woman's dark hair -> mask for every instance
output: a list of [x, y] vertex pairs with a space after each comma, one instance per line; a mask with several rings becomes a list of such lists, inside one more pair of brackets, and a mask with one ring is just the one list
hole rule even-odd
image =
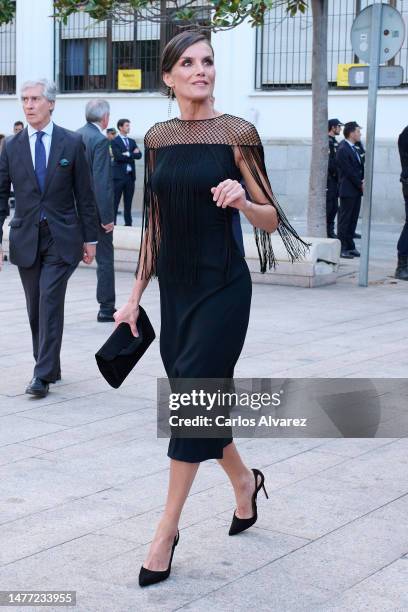
[[[187, 48], [199, 42], [206, 42], [211, 49], [214, 57], [214, 50], [207, 35], [199, 31], [194, 31], [188, 30], [180, 33], [173, 37], [166, 45], [163, 51], [160, 68], [161, 74], [170, 72], [179, 59]], [[166, 95], [170, 96], [170, 88], [166, 86], [163, 92]], [[172, 92], [172, 98], [175, 98], [174, 92]]]

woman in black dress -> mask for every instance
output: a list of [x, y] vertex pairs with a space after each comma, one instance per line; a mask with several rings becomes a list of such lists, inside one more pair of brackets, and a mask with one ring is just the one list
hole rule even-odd
[[[215, 75], [213, 50], [206, 37], [198, 32], [183, 32], [172, 39], [165, 48], [162, 60], [162, 74], [170, 96], [177, 98], [182, 117], [155, 124], [145, 135], [145, 174], [143, 232], [135, 283], [129, 301], [115, 315], [116, 324], [128, 322], [135, 336], [139, 302], [150, 277], [159, 278], [161, 309], [160, 351], [168, 378], [231, 378], [243, 346], [249, 319], [251, 296], [251, 279], [245, 259], [233, 237], [232, 224], [233, 209], [240, 210], [253, 225], [262, 272], [275, 263], [269, 234], [277, 229], [293, 259], [301, 256], [305, 246], [286, 219], [274, 197], [265, 170], [262, 145], [255, 127], [243, 119], [214, 111], [212, 101]], [[168, 494], [165, 508], [147, 557], [140, 571], [139, 584], [143, 586], [166, 579], [170, 573], [172, 556], [179, 537], [178, 524], [182, 509], [201, 461], [216, 458], [229, 477], [235, 493], [236, 506], [229, 534], [234, 535], [253, 525], [257, 518], [256, 496], [264, 484], [264, 475], [258, 470], [248, 468], [243, 462], [231, 437], [212, 439], [184, 439], [171, 437], [169, 444], [170, 474]], [[251, 197], [251, 201], [247, 200], [242, 181]]]

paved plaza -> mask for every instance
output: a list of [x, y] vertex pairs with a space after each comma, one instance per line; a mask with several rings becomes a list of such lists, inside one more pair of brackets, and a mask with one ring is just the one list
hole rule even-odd
[[[236, 439], [247, 465], [264, 470], [269, 499], [259, 496], [259, 519], [254, 527], [234, 539], [227, 535], [234, 508], [233, 493], [216, 461], [207, 461], [201, 466], [183, 514], [171, 577], [164, 583], [143, 590], [138, 587], [138, 574], [164, 503], [168, 476], [167, 439], [156, 439], [156, 377], [164, 375], [157, 340], [119, 390], [112, 390], [99, 375], [93, 355], [110, 333], [112, 325], [96, 323], [95, 271], [81, 266], [69, 282], [62, 356], [62, 381], [52, 386], [48, 397], [39, 401], [24, 394], [25, 385], [32, 376], [31, 344], [23, 293], [16, 268], [7, 263], [0, 275], [0, 491], [0, 589], [76, 590], [78, 612], [248, 611], [397, 612], [408, 611], [408, 443], [407, 438], [345, 439]], [[250, 325], [244, 350], [235, 372], [237, 377], [406, 377], [408, 369], [408, 283], [394, 280], [396, 226], [375, 227], [371, 281], [368, 288], [358, 287], [356, 277], [357, 260], [342, 262], [338, 284], [311, 289], [254, 284]], [[142, 303], [159, 331], [159, 299], [157, 282], [150, 283]], [[132, 273], [117, 273], [117, 305], [125, 301], [133, 281]], [[60, 610], [65, 608], [21, 608], [21, 610]]]

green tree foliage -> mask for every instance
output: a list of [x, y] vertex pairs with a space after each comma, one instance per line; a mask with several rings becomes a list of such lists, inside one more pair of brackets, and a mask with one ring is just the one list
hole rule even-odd
[[307, 5], [307, 0], [259, 0], [251, 1], [245, 0], [219, 1], [211, 0], [198, 7], [196, 0], [172, 0], [164, 2], [153, 2], [145, 0], [129, 0], [125, 3], [121, 0], [55, 0], [54, 4], [55, 16], [65, 23], [70, 14], [80, 11], [87, 12], [93, 19], [102, 20], [109, 18], [119, 21], [126, 21], [129, 17], [154, 22], [176, 20], [180, 23], [186, 21], [186, 28], [196, 24], [203, 28], [203, 5], [208, 9], [211, 16], [204, 26], [214, 31], [234, 28], [248, 18], [252, 26], [263, 25], [265, 13], [270, 9], [279, 5], [286, 7], [289, 15], [294, 16], [298, 11], [305, 12]]
[[15, 2], [11, 0], [0, 0], [0, 25], [7, 24], [11, 22], [14, 16], [15, 10]]

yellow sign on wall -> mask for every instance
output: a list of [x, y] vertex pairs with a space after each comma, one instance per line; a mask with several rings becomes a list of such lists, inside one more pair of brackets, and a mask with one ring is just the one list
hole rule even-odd
[[142, 73], [141, 69], [119, 69], [118, 72], [118, 90], [140, 90], [141, 88]]
[[348, 72], [350, 68], [355, 67], [359, 67], [366, 66], [366, 64], [354, 63], [349, 64], [338, 64], [337, 69], [337, 87], [349, 87], [350, 85], [348, 78]]

